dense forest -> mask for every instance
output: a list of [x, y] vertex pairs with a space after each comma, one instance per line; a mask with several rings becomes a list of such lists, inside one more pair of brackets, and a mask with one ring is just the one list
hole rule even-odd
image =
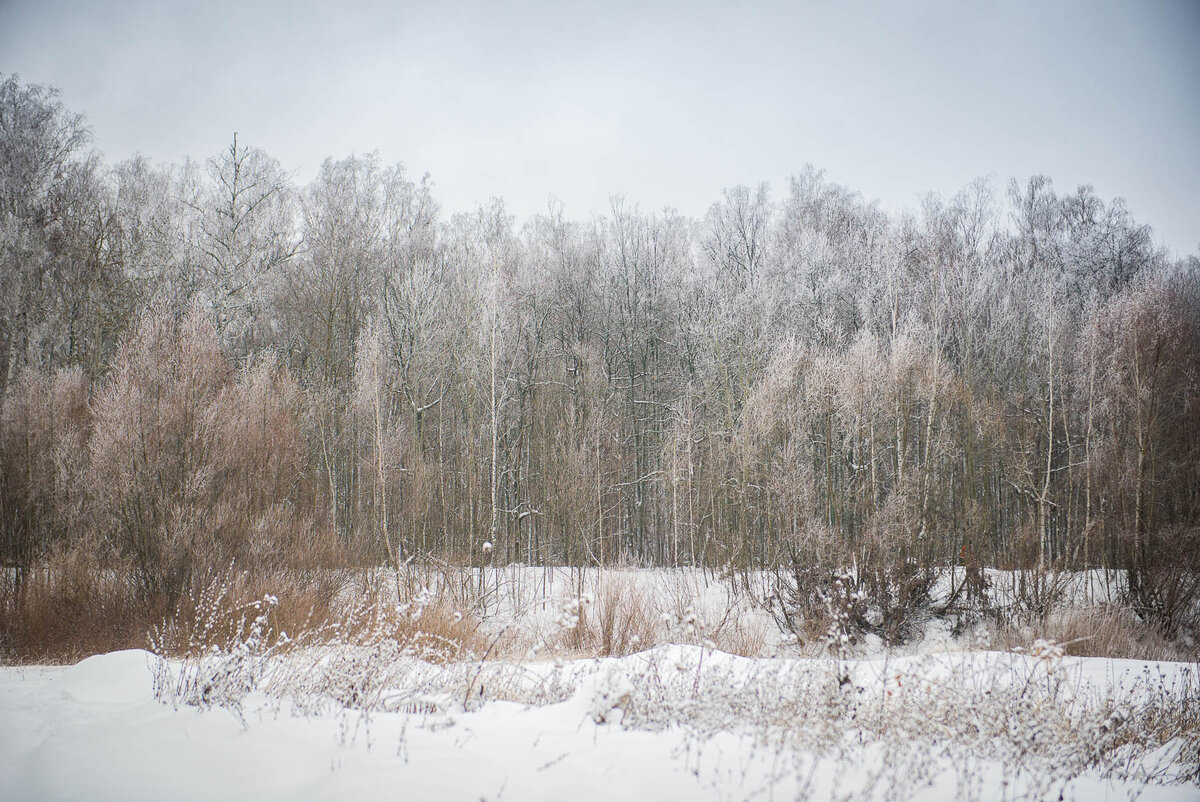
[[298, 567], [419, 563], [702, 566], [732, 573], [772, 569], [802, 577], [853, 566], [865, 590], [902, 596], [937, 568], [1111, 569], [1126, 577], [1131, 598], [1171, 635], [1196, 595], [1200, 564], [1200, 255], [1171, 256], [1119, 200], [1105, 200], [1087, 185], [1066, 193], [1041, 175], [999, 187], [987, 178], [894, 215], [808, 166], [774, 193], [765, 185], [727, 189], [701, 220], [644, 208], [618, 196], [605, 216], [573, 221], [557, 206], [519, 226], [499, 199], [454, 216], [440, 211], [433, 184], [371, 154], [327, 160], [300, 186], [266, 153], [237, 138], [206, 161], [163, 166], [138, 157], [112, 166], [93, 153], [87, 121], [64, 107], [54, 90], [5, 76], [0, 88], [0, 538], [7, 601], [19, 601], [27, 576], [69, 553], [128, 576], [142, 598], [178, 599], [211, 571], [229, 565]]

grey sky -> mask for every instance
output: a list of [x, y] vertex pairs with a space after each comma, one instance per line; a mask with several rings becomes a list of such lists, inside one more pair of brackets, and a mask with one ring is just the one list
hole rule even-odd
[[889, 208], [913, 207], [926, 190], [951, 195], [975, 176], [991, 174], [999, 190], [1008, 178], [1046, 172], [1062, 192], [1090, 182], [1103, 197], [1124, 196], [1136, 217], [1155, 226], [1157, 240], [1181, 254], [1200, 250], [1200, 1], [975, 3], [969, 2], [654, 3], [479, 3], [301, 4], [0, 2], [0, 71], [60, 87], [66, 105], [87, 114], [105, 158], [115, 162], [137, 152], [167, 162], [216, 154], [238, 130], [243, 141], [264, 148], [302, 181], [327, 157], [378, 150], [386, 162], [404, 161], [413, 174], [431, 173], [442, 206], [452, 213], [501, 195], [520, 219], [544, 209], [551, 194], [562, 200], [572, 218], [607, 209], [609, 196], [619, 192], [648, 209], [669, 205], [691, 215], [701, 215], [725, 187], [769, 181], [779, 199], [785, 178], [809, 162]]

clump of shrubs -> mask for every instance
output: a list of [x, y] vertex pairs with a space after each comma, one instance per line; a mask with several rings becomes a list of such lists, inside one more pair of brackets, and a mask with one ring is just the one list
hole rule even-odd
[[67, 659], [108, 647], [143, 646], [148, 625], [196, 595], [233, 560], [266, 578], [274, 574], [344, 565], [342, 545], [318, 515], [301, 388], [269, 354], [240, 367], [231, 365], [207, 316], [195, 310], [187, 315], [151, 314], [120, 344], [110, 373], [90, 390], [79, 371], [25, 375], [5, 394], [0, 417], [0, 556], [8, 567], [0, 583], [3, 648], [12, 659]]

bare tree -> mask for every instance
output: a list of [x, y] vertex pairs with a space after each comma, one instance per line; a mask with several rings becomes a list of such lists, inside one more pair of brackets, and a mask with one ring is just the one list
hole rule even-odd
[[259, 149], [240, 145], [236, 133], [228, 149], [217, 157], [208, 160], [203, 178], [194, 168], [186, 171], [184, 202], [196, 216], [195, 267], [199, 274], [199, 297], [212, 312], [221, 340], [244, 354], [263, 335], [261, 329], [269, 324], [267, 304], [281, 268], [295, 256], [297, 245], [292, 194], [286, 176], [276, 161]]

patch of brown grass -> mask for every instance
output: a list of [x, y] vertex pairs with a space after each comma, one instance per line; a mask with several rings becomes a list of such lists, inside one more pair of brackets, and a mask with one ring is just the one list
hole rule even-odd
[[630, 578], [615, 574], [600, 578], [593, 596], [578, 607], [578, 625], [564, 631], [562, 639], [562, 647], [570, 653], [602, 656], [622, 656], [650, 648], [659, 642], [661, 623], [653, 608], [649, 595]]
[[0, 597], [0, 660], [15, 663], [72, 663], [91, 655], [125, 649], [148, 647], [147, 634], [154, 622], [162, 618], [163, 606], [140, 599], [137, 588], [125, 572], [99, 569], [82, 549], [71, 553], [58, 553], [43, 565], [30, 571], [18, 586], [11, 578]]
[[743, 657], [761, 657], [767, 653], [767, 624], [759, 618], [746, 616], [736, 618], [729, 623], [717, 629], [710, 637], [713, 644], [718, 650]]
[[420, 593], [398, 602], [393, 587], [373, 582], [362, 584], [355, 572], [315, 569], [302, 571], [278, 571], [270, 573], [229, 572], [214, 577], [200, 594], [186, 601], [156, 628], [155, 649], [171, 655], [194, 655], [213, 647], [226, 648], [233, 642], [247, 637], [251, 623], [260, 618], [262, 644], [276, 650], [336, 643], [368, 646], [390, 641], [432, 661], [444, 662], [476, 656], [483, 648], [477, 619], [457, 612], [443, 597]]
[[1131, 609], [1118, 605], [1102, 605], [1097, 607], [1067, 609], [1052, 613], [1042, 622], [1026, 626], [1002, 625], [993, 632], [990, 647], [1008, 651], [1017, 648], [1027, 649], [1036, 639], [1052, 640], [1063, 645], [1066, 654], [1075, 656], [1121, 658], [1145, 660], [1175, 660], [1188, 659], [1182, 648], [1166, 640], [1153, 628], [1141, 621]]
[[392, 640], [430, 659], [446, 661], [481, 655], [487, 648], [475, 616], [461, 614], [445, 596], [416, 595], [398, 602], [393, 588], [387, 591], [379, 584], [357, 587], [354, 573], [328, 569], [283, 569], [251, 572], [230, 568], [199, 584], [201, 591], [184, 597], [172, 609], [160, 598], [147, 599], [130, 571], [97, 568], [83, 549], [60, 553], [30, 573], [18, 588], [11, 575], [0, 593], [0, 660], [13, 663], [72, 663], [91, 655], [132, 648], [155, 648], [174, 657], [198, 653], [214, 646], [223, 647], [246, 634], [248, 624], [266, 610], [261, 635], [268, 645], [286, 649], [289, 643], [313, 645], [332, 641], [364, 643]]
[[353, 643], [374, 643], [383, 640], [393, 641], [425, 659], [441, 663], [483, 657], [491, 645], [480, 632], [480, 622], [475, 616], [463, 613], [444, 596], [418, 596], [399, 604], [364, 596], [331, 621], [330, 630], [341, 641]]
[[343, 572], [317, 569], [310, 570], [261, 572], [237, 571], [232, 568], [211, 576], [198, 593], [182, 599], [172, 612], [154, 622], [155, 644], [158, 649], [172, 655], [195, 654], [214, 646], [223, 647], [244, 632], [247, 619], [256, 617], [260, 611], [269, 610], [262, 635], [269, 644], [296, 638], [327, 625], [334, 617], [335, 605], [347, 581]]

